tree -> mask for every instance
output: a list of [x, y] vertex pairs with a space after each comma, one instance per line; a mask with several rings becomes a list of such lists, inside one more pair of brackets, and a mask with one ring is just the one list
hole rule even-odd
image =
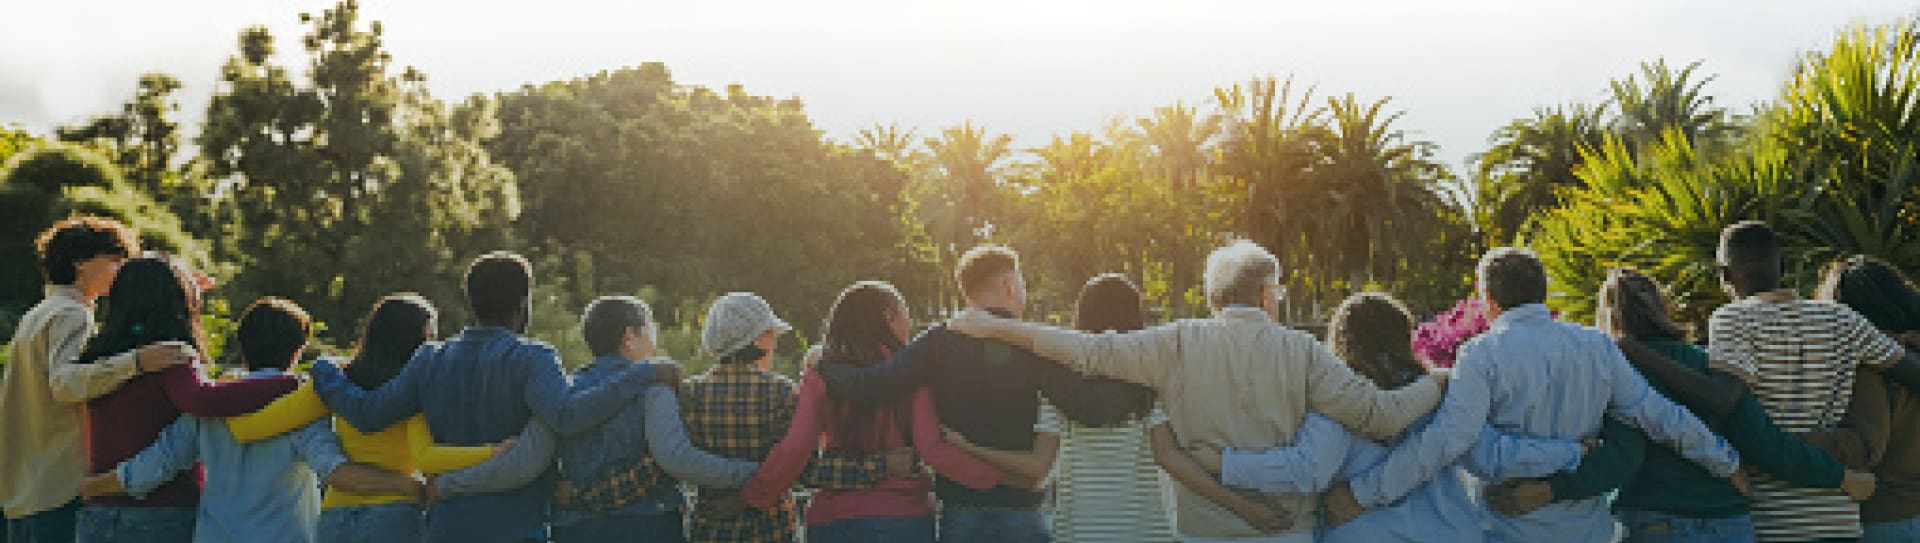
[[300, 43], [311, 60], [303, 83], [272, 62], [273, 36], [263, 27], [248, 28], [240, 34], [240, 52], [226, 63], [198, 142], [208, 177], [226, 185], [221, 205], [233, 224], [219, 255], [239, 268], [231, 287], [241, 300], [271, 293], [296, 299], [335, 330], [350, 331], [371, 302], [392, 291], [417, 291], [439, 301], [446, 323], [458, 323], [465, 311], [457, 290], [459, 271], [472, 255], [506, 246], [505, 226], [519, 210], [511, 173], [492, 162], [480, 144], [498, 129], [488, 101], [472, 99], [450, 108], [426, 92], [423, 74], [410, 68], [393, 75], [378, 21], [361, 28], [357, 2], [348, 0], [317, 15], [300, 16], [310, 28]]
[[1712, 96], [1705, 92], [1705, 86], [1717, 77], [1711, 75], [1695, 79], [1695, 73], [1703, 61], [1695, 61], [1678, 70], [1673, 69], [1662, 59], [1640, 65], [1640, 73], [1610, 82], [1612, 101], [1618, 113], [1613, 129], [1632, 146], [1659, 144], [1668, 130], [1677, 130], [1682, 136], [1702, 147], [1711, 147], [1734, 143], [1743, 128], [1728, 111], [1714, 105]]
[[1605, 109], [1579, 104], [1535, 108], [1531, 118], [1516, 119], [1494, 133], [1489, 150], [1469, 157], [1474, 169], [1475, 223], [1480, 225], [1484, 239], [1491, 244], [1509, 244], [1526, 235], [1528, 221], [1536, 211], [1557, 207], [1557, 191], [1582, 186], [1575, 172], [1586, 155], [1602, 146], [1607, 133], [1603, 116]]
[[97, 116], [79, 125], [57, 129], [56, 134], [61, 141], [84, 143], [100, 149], [123, 171], [134, 188], [162, 199], [172, 191], [173, 162], [180, 149], [180, 130], [175, 117], [180, 108], [173, 94], [181, 88], [181, 82], [172, 75], [154, 72], [140, 75], [134, 97], [124, 104], [118, 113]]

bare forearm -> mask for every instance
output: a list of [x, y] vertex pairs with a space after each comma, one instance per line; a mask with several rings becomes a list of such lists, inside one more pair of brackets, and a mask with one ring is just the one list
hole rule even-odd
[[413, 496], [417, 493], [420, 483], [408, 475], [360, 463], [349, 463], [338, 466], [328, 477], [325, 483], [333, 489], [360, 494]]

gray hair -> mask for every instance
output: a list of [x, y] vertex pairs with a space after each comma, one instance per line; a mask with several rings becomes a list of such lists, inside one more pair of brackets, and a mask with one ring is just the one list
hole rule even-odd
[[1217, 308], [1232, 305], [1259, 306], [1264, 290], [1278, 283], [1280, 268], [1278, 259], [1264, 247], [1247, 240], [1239, 240], [1215, 250], [1208, 256], [1204, 279], [1204, 290], [1210, 305]]

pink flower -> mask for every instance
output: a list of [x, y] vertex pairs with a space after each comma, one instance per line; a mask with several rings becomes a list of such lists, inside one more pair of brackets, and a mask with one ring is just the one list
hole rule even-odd
[[1449, 368], [1454, 365], [1459, 347], [1473, 337], [1487, 330], [1490, 324], [1483, 304], [1478, 298], [1470, 297], [1460, 301], [1451, 309], [1418, 326], [1414, 333], [1413, 346], [1416, 355], [1435, 367]]

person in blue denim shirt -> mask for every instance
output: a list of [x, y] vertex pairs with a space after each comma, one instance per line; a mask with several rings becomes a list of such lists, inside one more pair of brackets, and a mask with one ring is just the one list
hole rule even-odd
[[[662, 385], [647, 385], [641, 402], [629, 404], [612, 418], [592, 430], [561, 439], [558, 449], [563, 478], [577, 487], [611, 475], [651, 455], [672, 478], [703, 486], [734, 488], [743, 486], [758, 467], [758, 463], [720, 457], [695, 448], [687, 437], [673, 388]], [[583, 543], [639, 540], [661, 542], [684, 542], [683, 521], [684, 497], [671, 479], [642, 490], [644, 499], [609, 511], [555, 510], [552, 518], [554, 543]], [[575, 374], [573, 388], [578, 391], [618, 378], [654, 352], [656, 334], [648, 306], [632, 296], [599, 297], [586, 308], [582, 323], [583, 337], [596, 358]]]
[[[319, 481], [347, 491], [408, 495], [420, 499], [423, 488], [410, 476], [348, 461], [327, 422], [314, 422], [288, 434], [243, 445], [232, 436], [224, 419], [184, 415], [164, 430], [156, 443], [110, 472], [91, 477], [83, 483], [83, 493], [90, 496], [123, 492], [140, 498], [200, 461], [206, 477], [192, 536], [197, 543], [244, 543], [265, 541], [303, 543], [314, 542], [319, 511]], [[310, 332], [310, 321], [302, 309], [285, 299], [266, 298], [249, 307], [240, 318], [237, 336], [251, 379], [281, 375], [300, 356]]]
[[[1609, 415], [1634, 425], [1719, 477], [1733, 476], [1739, 466], [1739, 456], [1730, 445], [1689, 412], [1655, 392], [1629, 364], [1609, 336], [1591, 328], [1556, 321], [1544, 304], [1548, 280], [1543, 265], [1531, 251], [1509, 247], [1490, 250], [1478, 264], [1479, 285], [1494, 319], [1489, 331], [1463, 345], [1449, 388], [1431, 422], [1401, 440], [1379, 465], [1361, 472], [1323, 497], [1331, 525], [1339, 525], [1367, 509], [1389, 506], [1440, 473], [1471, 448], [1485, 425], [1536, 437], [1578, 440], [1595, 434]], [[1552, 505], [1521, 517], [1486, 515], [1489, 541], [1611, 542], [1615, 526], [1604, 498]]]
[[[436, 443], [466, 446], [496, 443], [521, 432], [529, 420], [539, 420], [562, 437], [594, 428], [640, 396], [642, 385], [655, 379], [657, 370], [671, 381], [678, 372], [677, 366], [642, 363], [594, 388], [571, 392], [554, 347], [520, 335], [527, 323], [533, 278], [530, 264], [516, 253], [496, 252], [478, 257], [469, 267], [463, 285], [476, 324], [445, 343], [424, 345], [402, 372], [377, 390], [363, 390], [346, 379], [339, 368], [323, 361], [312, 368], [314, 390], [332, 411], [359, 429], [377, 431], [419, 412], [425, 415]], [[510, 491], [453, 497], [437, 502], [427, 515], [425, 542], [514, 542], [542, 528], [556, 478], [551, 467], [532, 483]]]

